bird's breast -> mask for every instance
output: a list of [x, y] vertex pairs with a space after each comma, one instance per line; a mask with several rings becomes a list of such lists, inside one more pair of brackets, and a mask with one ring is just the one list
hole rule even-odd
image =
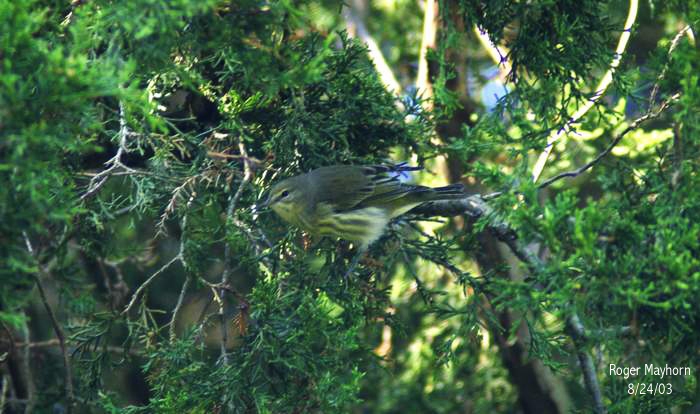
[[364, 247], [368, 246], [382, 235], [386, 226], [391, 218], [389, 213], [386, 209], [377, 207], [368, 207], [354, 210], [338, 212], [332, 212], [324, 216], [320, 216], [317, 225], [320, 234], [333, 235], [348, 240], [358, 242]]

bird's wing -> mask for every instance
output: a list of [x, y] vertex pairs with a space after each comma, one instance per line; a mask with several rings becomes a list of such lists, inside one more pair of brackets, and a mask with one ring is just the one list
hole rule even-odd
[[325, 202], [333, 205], [337, 211], [351, 210], [362, 206], [369, 202], [388, 201], [401, 197], [412, 187], [402, 184], [399, 178], [402, 173], [420, 169], [419, 167], [410, 167], [403, 164], [391, 165], [358, 166], [346, 165], [319, 168], [311, 173], [317, 175], [312, 182], [321, 183], [317, 189], [317, 202]]

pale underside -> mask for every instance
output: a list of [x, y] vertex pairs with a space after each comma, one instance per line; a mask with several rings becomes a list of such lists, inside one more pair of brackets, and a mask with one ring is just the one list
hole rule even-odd
[[408, 211], [421, 203], [416, 203], [403, 206], [397, 210], [391, 211], [385, 208], [375, 207], [367, 207], [354, 210], [339, 212], [329, 212], [330, 214], [322, 215], [317, 222], [315, 228], [320, 229], [316, 234], [335, 236], [359, 243], [361, 248], [366, 248], [379, 238], [383, 233], [390, 220]]

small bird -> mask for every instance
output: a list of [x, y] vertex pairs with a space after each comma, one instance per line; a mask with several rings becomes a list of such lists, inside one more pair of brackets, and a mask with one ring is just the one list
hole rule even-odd
[[362, 252], [381, 236], [390, 220], [403, 214], [424, 202], [460, 199], [465, 197], [462, 184], [458, 184], [435, 188], [403, 183], [399, 178], [406, 172], [420, 170], [422, 167], [412, 167], [402, 163], [394, 165], [338, 165], [322, 167], [303, 174], [282, 180], [273, 186], [263, 206], [268, 206], [284, 220], [314, 235], [330, 235], [358, 243], [358, 250]]

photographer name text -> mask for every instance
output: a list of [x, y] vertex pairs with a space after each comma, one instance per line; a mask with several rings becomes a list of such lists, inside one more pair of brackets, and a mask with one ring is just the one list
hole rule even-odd
[[609, 375], [614, 376], [622, 377], [625, 379], [632, 377], [638, 377], [642, 372], [644, 376], [654, 376], [662, 379], [674, 376], [687, 376], [691, 375], [691, 371], [690, 367], [673, 367], [668, 365], [662, 366], [651, 364], [645, 364], [644, 367], [621, 367], [614, 364], [609, 364]]

